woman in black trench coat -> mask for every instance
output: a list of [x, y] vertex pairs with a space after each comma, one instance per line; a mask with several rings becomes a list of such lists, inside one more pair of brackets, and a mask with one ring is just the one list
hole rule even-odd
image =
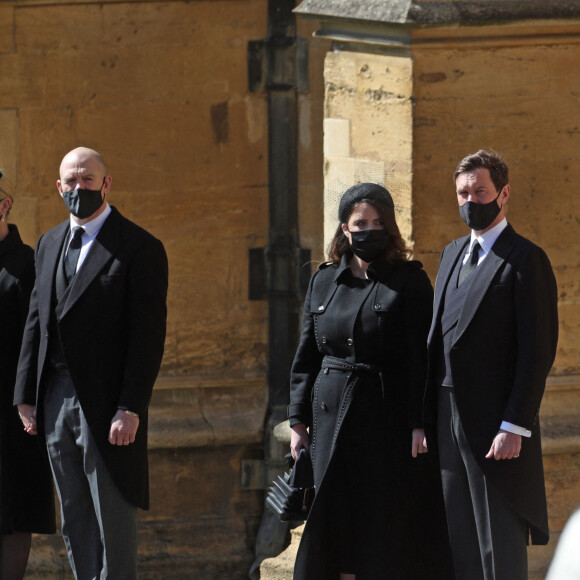
[[408, 251], [396, 225], [393, 201], [385, 187], [367, 183], [353, 186], [342, 196], [339, 208], [339, 224], [329, 251], [331, 262], [322, 265], [311, 279], [304, 307], [302, 335], [292, 368], [290, 402], [288, 414], [292, 429], [291, 450], [294, 457], [302, 447], [309, 447], [313, 464], [316, 493], [300, 545], [294, 571], [294, 580], [449, 580], [453, 579], [438, 472], [427, 458], [421, 419], [421, 401], [426, 375], [426, 339], [432, 316], [432, 286], [419, 261], [408, 261]]
[[37, 437], [32, 437], [24, 431], [16, 409], [13, 405], [13, 391], [23, 329], [25, 324], [30, 296], [34, 282], [34, 254], [31, 248], [23, 244], [16, 226], [7, 224], [7, 216], [12, 204], [12, 197], [7, 186], [6, 177], [0, 171], [0, 388], [0, 535], [1, 539], [0, 562], [0, 578], [8, 580], [21, 580], [24, 576], [31, 543], [31, 533], [55, 533], [55, 521], [52, 479], [44, 447]]

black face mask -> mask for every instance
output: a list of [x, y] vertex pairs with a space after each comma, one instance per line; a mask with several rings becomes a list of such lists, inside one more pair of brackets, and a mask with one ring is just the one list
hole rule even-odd
[[351, 231], [351, 249], [355, 255], [365, 262], [369, 263], [376, 259], [384, 254], [387, 247], [389, 238], [387, 232], [383, 230], [370, 229], [361, 231]]
[[485, 230], [495, 219], [501, 211], [501, 207], [496, 203], [503, 188], [502, 186], [496, 198], [490, 202], [484, 204], [480, 204], [470, 201], [466, 202], [463, 206], [459, 206], [459, 210], [461, 217], [468, 227], [476, 231]]
[[[101, 193], [102, 185], [100, 190], [81, 189], [79, 188], [71, 191], [63, 192], [63, 199], [70, 213], [80, 219], [85, 219], [91, 216], [100, 208], [103, 203], [104, 199]], [[105, 181], [104, 177], [103, 186]]]

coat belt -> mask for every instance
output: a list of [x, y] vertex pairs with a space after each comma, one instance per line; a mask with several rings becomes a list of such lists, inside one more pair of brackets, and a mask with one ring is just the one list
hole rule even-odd
[[373, 363], [351, 363], [344, 359], [327, 355], [323, 357], [322, 366], [322, 370], [327, 369], [338, 370], [357, 374], [370, 375], [378, 375], [381, 385], [382, 396], [385, 397], [385, 388], [384, 373], [381, 366]]

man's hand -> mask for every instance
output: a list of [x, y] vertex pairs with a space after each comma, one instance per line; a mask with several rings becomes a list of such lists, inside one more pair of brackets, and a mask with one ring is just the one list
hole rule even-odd
[[415, 428], [412, 432], [412, 457], [416, 458], [418, 454], [422, 454], [428, 452], [427, 444], [424, 430], [420, 428]]
[[31, 435], [37, 435], [36, 411], [36, 407], [33, 405], [21, 404], [17, 406], [18, 408], [19, 415], [24, 426], [24, 430]]
[[109, 437], [109, 442], [113, 445], [119, 445], [117, 446], [128, 445], [135, 441], [135, 437], [139, 424], [139, 417], [127, 415], [124, 411], [119, 409], [116, 413], [111, 422]]
[[521, 449], [521, 436], [504, 430], [500, 430], [495, 437], [486, 458], [495, 458], [496, 460], [505, 459], [514, 459], [519, 457]]

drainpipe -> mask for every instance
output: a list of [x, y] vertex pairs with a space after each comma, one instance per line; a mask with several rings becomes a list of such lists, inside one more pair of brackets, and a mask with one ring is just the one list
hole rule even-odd
[[[265, 94], [268, 100], [269, 220], [269, 242], [267, 247], [249, 249], [249, 296], [255, 300], [268, 300], [269, 307], [268, 336], [268, 407], [264, 434], [265, 456], [262, 465], [244, 461], [242, 477], [243, 488], [265, 489], [284, 467], [282, 456], [286, 452], [273, 436], [273, 428], [286, 418], [286, 408], [289, 398], [289, 374], [299, 336], [300, 306], [304, 297], [310, 275], [310, 251], [299, 247], [298, 221], [297, 143], [298, 139], [297, 96], [299, 92], [307, 92], [307, 41], [296, 37], [295, 0], [268, 0], [268, 34], [266, 40], [250, 41], [248, 45], [248, 76], [250, 92]], [[256, 551], [257, 558], [249, 578], [259, 578], [259, 564], [263, 558], [276, 555], [283, 549], [288, 537], [288, 525], [280, 522], [269, 511], [265, 511], [258, 535]]]

